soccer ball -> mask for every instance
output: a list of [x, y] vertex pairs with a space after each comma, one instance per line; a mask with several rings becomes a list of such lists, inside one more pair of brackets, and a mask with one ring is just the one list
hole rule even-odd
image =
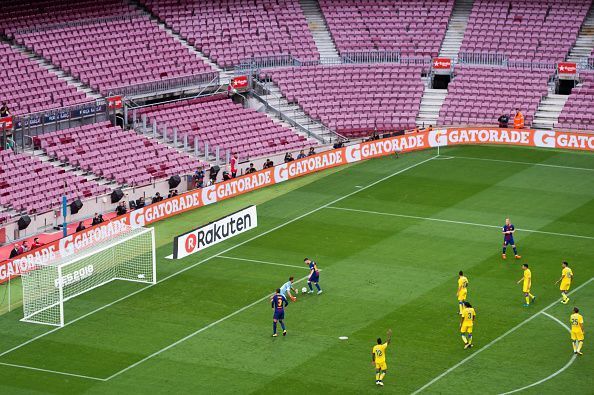
[[303, 287], [301, 291], [302, 293], [306, 293], [307, 292], [307, 288], [305, 287]]

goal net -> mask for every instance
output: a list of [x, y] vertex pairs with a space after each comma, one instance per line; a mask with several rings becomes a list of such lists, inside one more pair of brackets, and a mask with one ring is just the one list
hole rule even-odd
[[58, 326], [64, 326], [64, 306], [66, 301], [106, 284], [114, 280], [121, 280], [152, 284], [156, 284], [156, 270], [154, 228], [138, 228], [128, 227], [125, 231], [113, 237], [93, 245], [77, 253], [44, 265], [39, 265], [34, 269], [22, 275], [23, 303], [24, 317], [21, 321]]

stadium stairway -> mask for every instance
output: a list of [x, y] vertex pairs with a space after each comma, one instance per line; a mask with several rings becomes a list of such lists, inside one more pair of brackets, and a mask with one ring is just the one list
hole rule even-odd
[[295, 103], [289, 103], [287, 99], [282, 94], [279, 87], [273, 81], [269, 81], [265, 83], [257, 82], [265, 93], [259, 96], [272, 108], [273, 112], [277, 111], [281, 113], [284, 118], [288, 118], [290, 123], [294, 122], [298, 126], [293, 128], [302, 131], [306, 131], [307, 134], [323, 143], [331, 142], [337, 137], [344, 138], [339, 135], [320, 122], [313, 119], [307, 115], [301, 106]]
[[327, 59], [331, 59], [334, 61], [340, 62], [340, 58], [318, 2], [318, 0], [299, 0], [300, 4], [307, 21], [308, 25], [313, 37], [316, 46], [321, 57]]
[[55, 75], [69, 85], [86, 94], [89, 100], [98, 99], [102, 97], [100, 94], [92, 89], [87, 85], [76, 79], [43, 57], [23, 45], [15, 44], [10, 44], [12, 48], [21, 53], [25, 56], [38, 63], [40, 67]]
[[473, 0], [456, 0], [454, 6], [442, 44], [439, 53], [439, 57], [456, 58], [461, 47], [468, 21], [473, 5]]
[[563, 95], [555, 94], [553, 90], [549, 90], [549, 92], [541, 101], [535, 113], [532, 127], [536, 129], [553, 129], [555, 124], [557, 124], [559, 116], [569, 97], [568, 95]]
[[580, 63], [580, 61], [588, 59], [588, 58], [594, 49], [594, 3], [593, 3], [583, 23], [577, 38], [576, 42], [568, 54], [567, 61], [572, 62]]
[[443, 89], [434, 89], [426, 85], [421, 100], [419, 111], [416, 120], [416, 125], [421, 128], [425, 128], [431, 125], [436, 126], [439, 116], [440, 110], [444, 102], [447, 95], [447, 90]]

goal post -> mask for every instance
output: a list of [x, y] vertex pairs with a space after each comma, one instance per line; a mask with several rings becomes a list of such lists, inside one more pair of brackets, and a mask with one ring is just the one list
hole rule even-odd
[[82, 251], [46, 264], [40, 264], [34, 269], [22, 275], [23, 302], [24, 322], [52, 325], [62, 327], [65, 323], [65, 302], [115, 280], [129, 281], [150, 284], [156, 284], [156, 264], [154, 228], [127, 227], [124, 232], [88, 247]]

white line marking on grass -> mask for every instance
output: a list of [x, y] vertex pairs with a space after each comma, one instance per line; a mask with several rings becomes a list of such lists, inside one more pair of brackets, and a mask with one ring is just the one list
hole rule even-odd
[[99, 381], [106, 381], [107, 379], [100, 378], [89, 376], [76, 374], [72, 373], [56, 371], [47, 369], [33, 367], [29, 366], [13, 364], [9, 363], [0, 362], [0, 365], [7, 366], [24, 369], [38, 371], [55, 374], [74, 377], [87, 379]]
[[[412, 395], [416, 395], [444, 377], [460, 366], [464, 364], [492, 346], [508, 335], [514, 332], [521, 327], [532, 320], [536, 317], [555, 305], [559, 302], [559, 298], [538, 312], [521, 322], [504, 333], [470, 355], [454, 365], [412, 393]], [[569, 293], [569, 294], [573, 294], [593, 281], [594, 277], [592, 277]]]
[[[569, 361], [560, 369], [552, 374], [536, 382], [526, 386], [507, 392], [500, 394], [501, 395], [506, 395], [522, 391], [529, 388], [539, 385], [555, 377], [566, 370], [572, 365], [575, 360], [577, 356], [573, 354]], [[571, 332], [570, 328], [565, 324], [557, 318], [543, 311], [542, 314], [552, 319], [557, 322], [568, 331]]]
[[[378, 215], [389, 216], [413, 219], [432, 221], [439, 222], [474, 226], [490, 228], [497, 228], [501, 229], [501, 226], [476, 223], [470, 222], [450, 220], [438, 218], [417, 216], [402, 214], [391, 213], [349, 208], [343, 207], [329, 206], [326, 208], [337, 210], [357, 212]], [[544, 231], [519, 228], [515, 230], [531, 233], [543, 234], [557, 236], [577, 238], [592, 240], [594, 240], [594, 236], [588, 236]]]
[[374, 186], [395, 176], [405, 172], [430, 161], [436, 157], [432, 157], [414, 164], [382, 178], [355, 191], [349, 193], [317, 208], [298, 216], [242, 242], [234, 245], [216, 254], [197, 262], [167, 276], [157, 282], [157, 284], [152, 284], [139, 289], [110, 303], [85, 314], [64, 324], [62, 328], [58, 327], [43, 333], [5, 351], [0, 354], [1, 357], [54, 332], [77, 322], [87, 317], [112, 306], [118, 303], [157, 285], [184, 272], [192, 269], [197, 266], [207, 262], [214, 258], [224, 254], [254, 240], [273, 232], [301, 219], [358, 193]]
[[[254, 302], [239, 309], [227, 315], [222, 318], [211, 323], [180, 339], [173, 343], [155, 352], [127, 367], [113, 374], [104, 380], [106, 381], [110, 380], [143, 363], [184, 342], [214, 326], [258, 304], [270, 299], [273, 294], [269, 294]], [[295, 284], [301, 282], [309, 277], [309, 275], [307, 275], [294, 282]]]
[[543, 167], [556, 168], [573, 170], [590, 171], [594, 171], [594, 168], [585, 168], [568, 166], [547, 164], [543, 163], [527, 162], [519, 161], [503, 160], [497, 159], [483, 158], [460, 156], [453, 156], [450, 158], [459, 159], [466, 159], [471, 160], [486, 161], [506, 163], [527, 165]]
[[309, 267], [305, 266], [302, 266], [287, 264], [271, 262], [258, 260], [243, 258], [233, 257], [220, 255], [216, 258], [220, 258], [233, 260], [249, 262], [271, 265], [287, 267], [302, 269], [309, 270]]

